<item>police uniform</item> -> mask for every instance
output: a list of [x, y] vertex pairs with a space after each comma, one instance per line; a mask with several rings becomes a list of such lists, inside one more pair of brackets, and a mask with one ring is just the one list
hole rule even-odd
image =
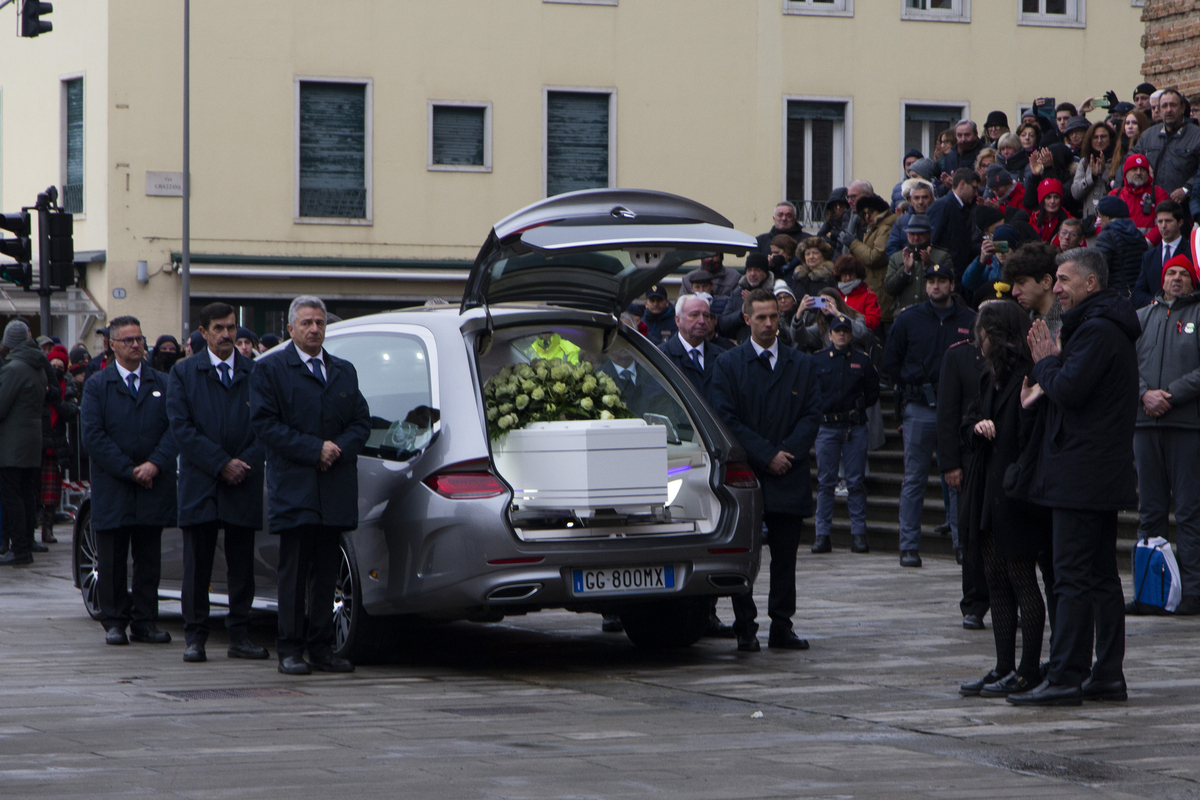
[[[879, 399], [879, 377], [870, 359], [865, 353], [849, 347], [842, 349], [832, 346], [814, 356], [814, 372], [820, 386], [823, 416], [815, 444], [819, 485], [815, 520], [816, 540], [811, 551], [815, 553], [829, 552], [831, 548], [830, 533], [839, 466], [844, 464], [844, 468], [850, 516], [853, 552], [868, 552], [866, 537], [866, 493], [863, 481], [868, 447], [867, 412]], [[852, 322], [840, 314], [831, 324], [831, 331], [852, 329]]]

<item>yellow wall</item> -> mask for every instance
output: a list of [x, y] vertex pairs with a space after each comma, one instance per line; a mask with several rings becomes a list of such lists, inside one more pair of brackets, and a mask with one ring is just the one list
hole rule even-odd
[[[852, 177], [870, 179], [882, 195], [898, 180], [902, 126], [900, 101], [968, 101], [976, 121], [999, 108], [1015, 122], [1016, 104], [1042, 94], [1078, 101], [1111, 88], [1127, 98], [1140, 78], [1140, 11], [1123, 0], [1087, 3], [1087, 29], [1017, 26], [1018, 0], [974, 0], [970, 24], [900, 21], [902, 0], [856, 0], [853, 19], [783, 15], [782, 0], [621, 1], [619, 7], [518, 0], [254, 0], [208, 0], [192, 3], [192, 249], [198, 253], [470, 260], [493, 222], [542, 196], [543, 86], [616, 88], [617, 183], [674, 192], [708, 203], [751, 234], [765, 230], [782, 188], [784, 95], [833, 95], [853, 97]], [[76, 249], [107, 249], [107, 266], [89, 271], [89, 289], [109, 314], [136, 313], [151, 333], [178, 330], [179, 280], [172, 272], [156, 273], [145, 287], [135, 281], [136, 260], [146, 259], [155, 274], [180, 246], [180, 198], [145, 197], [145, 172], [181, 170], [182, 0], [79, 0], [55, 5], [53, 32], [34, 40], [12, 39], [0, 51], [0, 195], [5, 210], [14, 210], [58, 178], [59, 76], [86, 69], [87, 219], [76, 224]], [[299, 75], [373, 79], [373, 225], [296, 225], [294, 218], [294, 79]], [[429, 99], [487, 101], [493, 104], [493, 171], [489, 174], [426, 171], [427, 103]], [[201, 289], [228, 283], [230, 292], [294, 294], [297, 283], [206, 278]], [[330, 285], [324, 290], [364, 295], [386, 291], [376, 282], [357, 287]], [[126, 301], [111, 298], [115, 287], [127, 289]]]

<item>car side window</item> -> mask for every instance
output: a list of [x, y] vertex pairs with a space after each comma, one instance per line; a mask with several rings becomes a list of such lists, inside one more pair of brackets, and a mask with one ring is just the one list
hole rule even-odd
[[433, 407], [430, 356], [425, 344], [420, 337], [398, 333], [356, 333], [329, 337], [325, 343], [325, 349], [332, 354], [353, 363], [358, 374], [359, 388], [370, 407], [371, 431], [363, 455], [399, 460], [410, 459], [428, 444], [440, 415]]

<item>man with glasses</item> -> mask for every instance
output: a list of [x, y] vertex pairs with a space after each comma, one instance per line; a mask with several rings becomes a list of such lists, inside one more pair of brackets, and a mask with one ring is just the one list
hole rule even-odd
[[773, 214], [773, 224], [771, 230], [756, 237], [759, 251], [770, 256], [770, 242], [776, 235], [785, 234], [797, 240], [805, 237], [806, 235], [798, 223], [797, 210], [794, 204], [788, 201], [780, 201], [775, 207]]
[[[156, 628], [158, 587], [160, 575], [162, 529], [176, 525], [176, 462], [178, 453], [167, 415], [167, 376], [155, 370], [145, 361], [146, 341], [136, 317], [120, 315], [108, 326], [115, 360], [85, 383], [81, 415], [82, 440], [91, 460], [91, 523], [97, 545], [98, 597], [107, 645], [126, 645], [130, 640], [148, 643], [168, 643], [171, 635]], [[133, 560], [132, 594], [127, 590], [126, 563], [131, 551]]]

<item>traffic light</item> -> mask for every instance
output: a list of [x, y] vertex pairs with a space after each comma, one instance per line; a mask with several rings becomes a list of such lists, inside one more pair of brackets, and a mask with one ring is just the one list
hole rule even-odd
[[21, 10], [21, 24], [20, 37], [36, 37], [41, 34], [50, 32], [53, 28], [52, 22], [41, 20], [40, 17], [52, 13], [53, 7], [51, 3], [38, 0], [23, 0]]
[[75, 285], [73, 238], [73, 214], [60, 210], [48, 214], [48, 241], [50, 286], [57, 289], [64, 289]]
[[0, 254], [14, 259], [19, 263], [13, 264], [0, 264], [0, 279], [8, 280], [23, 286], [27, 290], [31, 285], [32, 274], [31, 261], [32, 256], [30, 239], [31, 229], [31, 220], [29, 212], [0, 214], [0, 228], [12, 232], [15, 238], [0, 239]]

